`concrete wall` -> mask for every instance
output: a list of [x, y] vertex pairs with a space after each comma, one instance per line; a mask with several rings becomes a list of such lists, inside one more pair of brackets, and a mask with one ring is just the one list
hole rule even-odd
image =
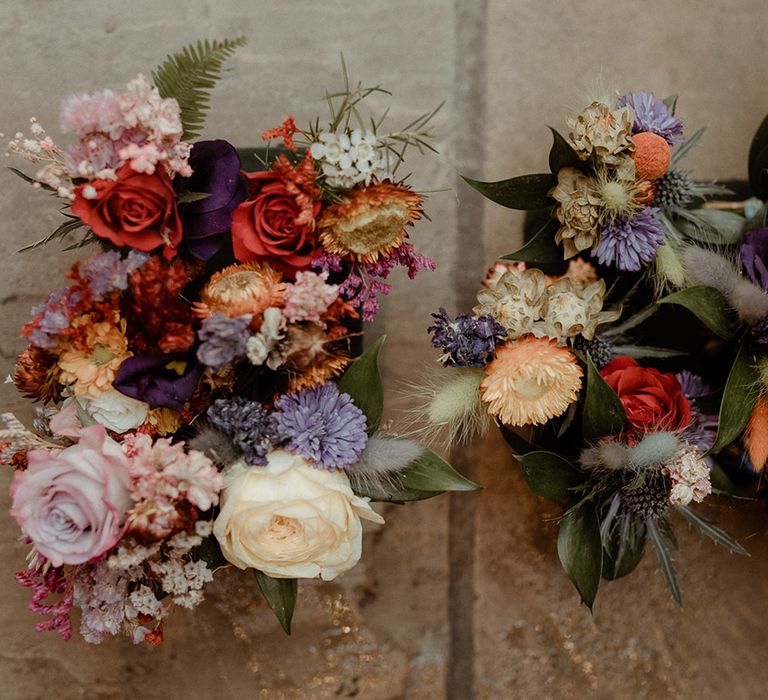
[[[553, 697], [752, 697], [764, 691], [768, 560], [765, 517], [757, 505], [714, 501], [708, 512], [748, 542], [754, 557], [740, 560], [681, 530], [683, 548], [676, 558], [687, 603], [684, 613], [674, 609], [650, 555], [633, 577], [604, 587], [593, 618], [578, 603], [556, 560], [552, 505], [529, 494], [499, 437], [493, 435], [455, 460], [486, 487], [482, 494], [382, 509], [388, 524], [367, 536], [362, 566], [335, 585], [304, 584], [292, 638], [282, 636], [247, 575], [224, 576], [196, 613], [179, 612], [169, 621], [166, 645], [157, 651], [118, 640], [97, 649], [33, 632], [35, 617], [24, 608], [29, 596], [11, 578], [25, 560], [15, 526], [7, 517], [0, 545], [0, 630], [0, 697], [12, 699], [170, 697], [391, 699]], [[702, 178], [743, 178], [750, 136], [768, 108], [765, 80], [768, 11], [763, 0], [718, 3], [606, 0], [569, 3], [546, 0], [324, 0], [191, 0], [187, 2], [0, 1], [0, 129], [9, 137], [33, 114], [55, 135], [59, 100], [68, 92], [118, 84], [158, 63], [166, 53], [200, 37], [248, 35], [249, 44], [232, 63], [234, 70], [218, 88], [206, 133], [242, 145], [257, 144], [260, 132], [292, 112], [301, 123], [323, 110], [322, 92], [339, 84], [339, 53], [343, 51], [353, 76], [393, 88], [392, 123], [402, 123], [446, 98], [438, 120], [440, 157], [411, 160], [417, 188], [450, 190], [429, 197], [430, 222], [420, 223], [413, 235], [423, 250], [438, 260], [439, 269], [409, 282], [401, 276], [371, 334], [387, 332], [386, 379], [394, 403], [398, 383], [434, 359], [425, 331], [430, 311], [443, 304], [453, 312], [467, 306], [488, 263], [520, 243], [520, 216], [485, 202], [458, 181], [457, 169], [493, 179], [545, 168], [549, 137], [545, 124], [561, 125], [566, 111], [582, 106], [596, 77], [618, 88], [680, 94], [680, 112], [691, 127], [710, 126], [705, 141], [688, 162]], [[57, 216], [55, 204], [7, 174], [0, 198], [0, 360], [6, 373], [23, 345], [17, 334], [30, 306], [61, 280], [74, 256], [51, 248], [22, 256], [13, 254], [21, 245], [49, 231]], [[28, 416], [28, 408], [7, 385], [2, 390], [1, 405]], [[11, 475], [0, 476], [3, 494]]]

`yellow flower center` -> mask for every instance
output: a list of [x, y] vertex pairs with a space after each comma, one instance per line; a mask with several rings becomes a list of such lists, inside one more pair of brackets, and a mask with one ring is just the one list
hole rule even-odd
[[538, 382], [535, 377], [519, 378], [514, 384], [515, 390], [520, 398], [527, 401], [537, 401], [547, 394], [550, 389], [548, 382]]
[[333, 233], [335, 239], [351, 252], [362, 255], [381, 249], [396, 240], [411, 217], [408, 208], [397, 201], [363, 213], [345, 220], [340, 220], [334, 228]]
[[108, 346], [100, 343], [96, 345], [91, 353], [90, 358], [92, 363], [98, 366], [102, 366], [107, 364], [118, 356], [112, 352]]

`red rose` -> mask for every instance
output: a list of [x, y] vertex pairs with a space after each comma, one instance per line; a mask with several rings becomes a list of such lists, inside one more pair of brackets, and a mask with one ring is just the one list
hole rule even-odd
[[78, 186], [75, 191], [75, 198], [71, 206], [72, 212], [91, 228], [96, 235], [108, 239], [117, 246], [127, 246], [146, 252], [165, 245], [164, 256], [169, 259], [176, 255], [176, 249], [182, 238], [182, 226], [176, 205], [176, 195], [168, 175], [161, 167], [152, 174], [136, 173], [127, 162], [116, 172], [117, 180], [100, 179]]
[[264, 260], [289, 273], [299, 269], [306, 269], [316, 253], [317, 241], [315, 222], [322, 206], [315, 196], [314, 183], [299, 181], [303, 174], [300, 168], [294, 169], [285, 162], [280, 169], [246, 174], [250, 189], [249, 201], [240, 204], [233, 214], [232, 223], [233, 248], [236, 259], [241, 262]]
[[641, 367], [634, 359], [624, 356], [619, 356], [602, 369], [600, 373], [605, 380], [617, 393], [624, 407], [629, 422], [633, 429], [642, 432], [661, 430], [679, 431], [685, 429], [691, 421], [691, 409], [689, 401], [684, 395], [679, 380], [672, 374], [659, 372], [656, 368]]

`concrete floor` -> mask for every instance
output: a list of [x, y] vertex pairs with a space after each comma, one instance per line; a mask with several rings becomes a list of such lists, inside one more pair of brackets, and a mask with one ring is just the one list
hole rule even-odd
[[[758, 505], [713, 500], [706, 512], [745, 543], [753, 557], [737, 558], [679, 526], [683, 546], [675, 558], [686, 602], [684, 611], [676, 610], [650, 556], [632, 577], [603, 587], [593, 617], [581, 607], [555, 556], [555, 506], [530, 494], [501, 439], [494, 434], [453, 458], [485, 491], [382, 510], [388, 525], [368, 531], [362, 565], [335, 584], [303, 584], [292, 637], [284, 637], [247, 574], [222, 575], [199, 610], [178, 612], [169, 622], [165, 646], [156, 650], [117, 640], [98, 648], [34, 633], [27, 592], [12, 581], [26, 554], [8, 517], [0, 539], [0, 629], [0, 698], [11, 700], [95, 698], [361, 698], [376, 700], [551, 698], [750, 698], [763, 695], [768, 677], [763, 655], [768, 637], [768, 518]], [[34, 114], [55, 135], [58, 102], [67, 92], [120, 84], [159, 62], [167, 52], [199, 37], [247, 34], [252, 39], [217, 92], [206, 133], [242, 145], [257, 144], [260, 132], [292, 112], [301, 124], [324, 108], [321, 90], [338, 86], [338, 54], [342, 50], [353, 75], [394, 89], [392, 124], [402, 123], [448, 98], [438, 122], [440, 157], [412, 159], [415, 187], [438, 191], [427, 202], [432, 220], [414, 229], [414, 240], [439, 262], [439, 270], [410, 282], [401, 278], [369, 336], [388, 333], [384, 373], [393, 405], [401, 382], [435, 357], [424, 330], [433, 308], [466, 309], [488, 264], [520, 243], [520, 216], [482, 201], [458, 181], [457, 170], [494, 179], [545, 169], [550, 137], [545, 125], [561, 126], [566, 112], [584, 105], [595, 77], [618, 88], [680, 94], [680, 113], [692, 129], [706, 124], [709, 134], [688, 163], [700, 178], [743, 179], [750, 136], [768, 108], [765, 80], [768, 10], [762, 0], [719, 3], [587, 0], [579, 4], [522, 0], [324, 1], [191, 0], [180, 7], [148, 0], [125, 3], [0, 1], [0, 61], [4, 99], [0, 105], [0, 129], [10, 136]], [[74, 257], [52, 248], [20, 256], [13, 251], [50, 230], [58, 215], [53, 202], [6, 174], [0, 202], [0, 362], [5, 373], [22, 347], [17, 330], [40, 297], [60, 282]], [[5, 385], [0, 404], [25, 416], [29, 408]], [[3, 494], [11, 475], [0, 475]]]

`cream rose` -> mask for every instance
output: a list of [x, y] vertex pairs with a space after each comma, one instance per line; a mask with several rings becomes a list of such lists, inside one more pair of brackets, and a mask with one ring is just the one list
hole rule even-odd
[[328, 581], [352, 568], [361, 557], [362, 537], [361, 518], [382, 524], [384, 519], [370, 508], [368, 500], [357, 496], [352, 492], [347, 475], [342, 471], [328, 471], [311, 467], [302, 457], [277, 449], [267, 456], [268, 462], [265, 467], [248, 467], [241, 460], [229, 468], [225, 475], [226, 484], [221, 496], [221, 510], [214, 524], [214, 533], [227, 560], [240, 569], [253, 568], [275, 578], [321, 578]]
[[83, 396], [78, 399], [87, 413], [96, 421], [115, 433], [121, 434], [138, 427], [144, 423], [149, 413], [149, 408], [148, 404], [125, 395], [115, 390], [110, 390], [96, 397]]

